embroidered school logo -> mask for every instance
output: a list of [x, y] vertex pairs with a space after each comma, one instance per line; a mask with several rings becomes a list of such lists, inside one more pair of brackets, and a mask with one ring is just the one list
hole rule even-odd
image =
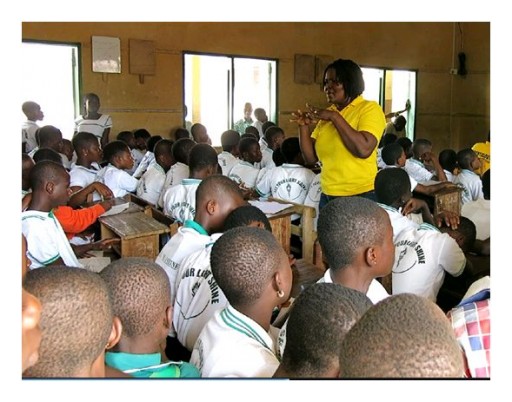
[[395, 244], [395, 263], [392, 272], [396, 274], [401, 274], [406, 272], [410, 270], [419, 264], [425, 264], [425, 255], [424, 251], [421, 246], [417, 242], [413, 241], [405, 240], [401, 240]]
[[285, 199], [291, 201], [299, 199], [303, 193], [307, 191], [306, 185], [301, 181], [295, 178], [287, 178], [277, 182], [274, 186], [272, 190], [272, 194], [276, 194], [278, 198]]

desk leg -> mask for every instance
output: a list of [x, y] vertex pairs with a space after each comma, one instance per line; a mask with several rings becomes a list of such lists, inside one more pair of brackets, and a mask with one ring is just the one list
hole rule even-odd
[[301, 225], [302, 229], [302, 258], [309, 263], [313, 264], [314, 247], [314, 243], [316, 239], [316, 233], [314, 230], [313, 220], [313, 216], [315, 212], [313, 208], [305, 208], [302, 215]]
[[290, 249], [291, 227], [291, 215], [286, 215], [288, 216], [281, 217], [274, 219], [269, 219], [271, 226], [273, 234], [278, 241], [283, 247], [287, 254], [290, 254]]

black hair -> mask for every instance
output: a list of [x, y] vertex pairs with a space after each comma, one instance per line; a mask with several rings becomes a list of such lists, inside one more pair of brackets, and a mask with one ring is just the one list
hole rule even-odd
[[37, 130], [38, 141], [39, 147], [47, 147], [57, 140], [57, 138], [62, 139], [62, 135], [61, 130], [54, 126], [50, 125], [45, 126], [41, 127]]
[[277, 168], [279, 166], [281, 166], [284, 162], [285, 164], [285, 159], [282, 152], [281, 151], [281, 147], [278, 147], [272, 154], [272, 159]]
[[196, 145], [195, 141], [189, 138], [179, 138], [172, 146], [172, 153], [175, 160], [184, 164], [188, 165], [190, 151], [194, 145]]
[[271, 127], [276, 126], [276, 123], [275, 123], [271, 121], [266, 121], [268, 122], [263, 123], [261, 128], [263, 133], [264, 136], [266, 131], [266, 130]]
[[299, 137], [289, 137], [284, 140], [280, 148], [282, 156], [283, 156], [286, 163], [293, 163], [297, 156], [301, 154], [301, 150], [299, 141]]
[[189, 131], [185, 128], [178, 127], [173, 133], [173, 135], [176, 141], [182, 138], [186, 138], [190, 139], [190, 135]]
[[196, 191], [196, 206], [202, 205], [205, 200], [212, 197], [219, 198], [223, 196], [228, 196], [233, 198], [238, 197], [243, 200], [243, 195], [238, 185], [232, 180], [226, 176], [216, 174], [207, 177], [201, 181]]
[[384, 146], [381, 152], [381, 157], [383, 161], [387, 165], [392, 166], [396, 165], [398, 160], [401, 156], [404, 151], [401, 145], [395, 142]]
[[168, 139], [161, 139], [155, 144], [154, 149], [155, 158], [163, 154], [169, 153], [172, 157], [172, 149], [173, 141]]
[[472, 149], [468, 148], [467, 148], [460, 150], [457, 154], [457, 160], [458, 166], [462, 169], [467, 169], [472, 170], [471, 165], [472, 161], [477, 157], [475, 153]]
[[454, 232], [458, 233], [462, 236], [462, 240], [459, 246], [464, 253], [469, 252], [473, 247], [476, 237], [476, 227], [473, 221], [466, 217], [460, 215], [459, 219], [459, 223], [457, 229], [445, 226], [440, 227], [440, 231], [446, 233]]
[[266, 230], [273, 232], [269, 221], [265, 213], [258, 208], [249, 204], [238, 207], [232, 211], [226, 218], [224, 225], [224, 232], [236, 227], [247, 226], [254, 222], [262, 222]]
[[440, 308], [434, 303], [426, 298], [411, 294], [405, 293], [388, 297], [369, 309], [352, 328], [343, 340], [340, 355], [340, 378], [381, 378], [462, 377], [464, 373], [463, 357], [450, 322]]
[[151, 139], [151, 135], [147, 129], [141, 128], [139, 129], [134, 130], [133, 134], [136, 139], [141, 138], [145, 140], [147, 142], [150, 137]]
[[[240, 136], [240, 140], [244, 139], [245, 138], [251, 138], [256, 140], [257, 142], [259, 139], [259, 135], [257, 133], [251, 132], [246, 132]], [[258, 130], [255, 127], [256, 131]]]
[[33, 159], [36, 164], [40, 162], [45, 160], [52, 161], [61, 165], [62, 165], [62, 159], [60, 154], [56, 151], [50, 148], [40, 148], [33, 154]]
[[103, 151], [104, 160], [110, 163], [112, 163], [115, 157], [119, 155], [124, 152], [130, 153], [130, 149], [126, 142], [120, 140], [116, 140], [108, 143], [104, 148]]
[[382, 148], [387, 145], [393, 143], [395, 143], [397, 139], [397, 135], [392, 133], [385, 133], [381, 138], [380, 142], [379, 143], [378, 148]]
[[88, 149], [94, 144], [99, 145], [98, 139], [94, 134], [87, 132], [79, 132], [73, 137], [72, 142], [74, 148], [78, 155], [78, 152], [84, 149]]
[[[147, 142], [147, 147], [148, 151], [153, 152], [154, 154], [154, 150], [157, 143], [158, 142], [162, 139], [162, 136], [158, 135], [154, 135], [156, 136], [151, 136], [149, 140]], [[171, 142], [172, 144], [172, 141]]]
[[277, 126], [271, 126], [264, 132], [265, 140], [266, 140], [268, 145], [270, 146], [275, 137], [279, 136], [281, 133], [284, 137], [284, 130], [281, 128]]
[[34, 192], [40, 188], [46, 185], [47, 181], [52, 181], [57, 179], [59, 175], [63, 173], [67, 173], [63, 165], [49, 160], [44, 160], [35, 164], [31, 170], [29, 176], [30, 186]]
[[329, 69], [334, 69], [336, 74], [336, 78], [343, 86], [346, 96], [352, 100], [363, 93], [365, 88], [365, 85], [361, 68], [354, 61], [346, 59], [339, 59], [325, 67], [323, 78]]
[[442, 168], [452, 173], [453, 173], [455, 169], [457, 166], [457, 153], [452, 149], [444, 149], [446, 150], [442, 150], [439, 154], [439, 162]]
[[223, 151], [230, 152], [239, 144], [240, 140], [240, 134], [235, 130], [227, 130], [222, 133], [221, 138], [221, 143]]
[[388, 168], [379, 171], [375, 178], [374, 185], [377, 202], [398, 208], [402, 204], [401, 199], [407, 194], [411, 192], [411, 188], [409, 176], [402, 168]]
[[412, 145], [412, 149], [413, 155], [416, 159], [419, 159], [424, 152], [425, 148], [433, 147], [431, 141], [426, 139], [421, 138], [415, 140]]
[[412, 142], [409, 138], [405, 137], [401, 137], [397, 139], [396, 142], [401, 145], [404, 150], [406, 157], [409, 157], [411, 154]]
[[489, 200], [491, 199], [491, 184], [490, 173], [490, 169], [488, 169], [482, 176], [481, 178], [482, 182], [482, 190], [484, 195], [484, 199]]
[[382, 229], [389, 220], [387, 213], [375, 202], [365, 198], [355, 196], [337, 198], [329, 202], [320, 212], [318, 220], [318, 240], [329, 267], [333, 270], [338, 270], [354, 262], [358, 251], [362, 248], [382, 244], [384, 240], [384, 233]]
[[217, 153], [213, 147], [205, 143], [200, 143], [193, 146], [190, 151], [189, 158], [189, 168], [191, 173], [196, 172], [210, 166], [217, 166], [218, 162], [218, 158]]
[[241, 157], [245, 153], [250, 151], [251, 147], [257, 145], [259, 146], [258, 140], [255, 139], [250, 137], [244, 137], [246, 138], [241, 138], [239, 145], [239, 150]]

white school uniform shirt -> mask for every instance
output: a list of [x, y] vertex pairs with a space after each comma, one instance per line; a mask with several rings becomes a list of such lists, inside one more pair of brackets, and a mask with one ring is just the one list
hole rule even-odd
[[[410, 181], [411, 189], [411, 193], [415, 189], [418, 183], [408, 172], [408, 176]], [[399, 167], [395, 165], [390, 165], [384, 164], [382, 168], [381, 169], [397, 168], [401, 168]], [[406, 168], [402, 168], [404, 170], [407, 172], [405, 169]]]
[[139, 197], [156, 206], [165, 181], [166, 173], [162, 167], [158, 163], [154, 163], [148, 167], [147, 171], [141, 177], [138, 182], [136, 193]]
[[270, 334], [254, 321], [231, 306], [228, 306], [222, 310], [215, 312], [214, 316], [210, 319], [201, 332], [192, 352], [190, 363], [198, 368], [202, 377], [242, 377], [246, 378], [263, 377], [269, 378], [274, 374], [279, 364], [275, 351], [275, 344]]
[[216, 311], [220, 310], [228, 305], [228, 301], [212, 275], [210, 263], [210, 256], [213, 244], [222, 235], [218, 233], [211, 236], [212, 241], [196, 252], [183, 259], [179, 267], [176, 279], [176, 293], [173, 312], [173, 324], [176, 331], [178, 340], [191, 352], [202, 329]]
[[218, 156], [218, 162], [221, 167], [222, 171], [222, 175], [227, 176], [231, 170], [234, 165], [238, 163], [240, 159], [234, 156], [229, 152], [225, 151], [222, 151]]
[[[161, 266], [166, 271], [170, 284], [170, 289], [171, 305], [174, 305], [176, 290], [176, 279], [179, 267], [183, 259], [193, 253], [204, 248], [205, 245], [212, 242], [212, 238], [201, 225], [194, 221], [186, 221], [183, 226], [179, 228], [176, 234], [172, 236], [160, 252], [155, 261], [155, 263]], [[175, 333], [172, 328], [168, 334], [175, 337]]]
[[427, 169], [423, 163], [413, 158], [407, 159], [405, 164], [404, 169], [409, 175], [411, 177], [420, 183], [425, 182], [431, 180], [434, 174]]
[[184, 178], [181, 184], [175, 185], [168, 188], [165, 193], [163, 199], [163, 213], [171, 217], [179, 222], [183, 223], [187, 220], [194, 220], [196, 209], [196, 192], [201, 181], [200, 179]]
[[100, 140], [101, 140], [104, 130], [112, 127], [112, 120], [110, 116], [106, 114], [102, 114], [99, 119], [96, 120], [86, 119], [82, 116], [75, 120], [75, 132], [88, 132], [93, 134]]
[[382, 160], [382, 155], [381, 157], [382, 152], [382, 148], [378, 148], [377, 151], [377, 165], [378, 169], [383, 169], [387, 167], [389, 166]]
[[378, 203], [378, 205], [384, 209], [387, 213], [390, 219], [393, 230], [393, 242], [400, 233], [404, 230], [412, 228], [413, 229], [418, 229], [420, 225], [416, 222], [403, 215], [400, 211], [390, 206], [384, 204]]
[[152, 163], [156, 163], [155, 160], [155, 156], [153, 152], [149, 151], [147, 151], [144, 155], [137, 168], [133, 174], [133, 177], [139, 179], [147, 170]]
[[264, 173], [264, 170], [263, 172], [252, 164], [248, 162], [242, 160], [235, 164], [229, 173], [228, 177], [234, 181], [239, 185], [243, 183], [245, 187], [251, 189], [255, 187], [257, 183], [261, 178]]
[[189, 177], [189, 166], [180, 162], [176, 162], [169, 170], [166, 174], [166, 179], [164, 183], [160, 197], [158, 201], [158, 206], [163, 209], [163, 198], [165, 193], [168, 188], [174, 185], [181, 184], [182, 180]]
[[261, 151], [262, 155], [262, 159], [260, 163], [259, 164], [259, 168], [261, 169], [265, 168], [270, 169], [277, 167], [276, 166], [273, 160], [273, 152], [274, 152], [271, 148], [267, 147], [266, 147], [262, 150]]
[[314, 207], [316, 212], [316, 214], [313, 222], [315, 232], [317, 229], [317, 225], [319, 214], [319, 203], [321, 195], [320, 174], [319, 172], [314, 178], [310, 185], [307, 195], [304, 201], [304, 205]]
[[467, 169], [462, 169], [460, 173], [456, 176], [455, 183], [460, 185], [464, 188], [461, 195], [462, 197], [462, 205], [475, 200], [484, 198], [483, 193], [482, 186], [482, 182], [479, 176], [474, 172]]
[[471, 220], [475, 224], [476, 228], [476, 239], [481, 240], [485, 240], [490, 237], [490, 209], [491, 201], [483, 198], [480, 198], [475, 201], [471, 201], [467, 203], [462, 205], [461, 211], [461, 215]]
[[134, 174], [142, 160], [145, 154], [143, 152], [136, 148], [132, 149], [130, 149], [130, 152], [134, 160], [134, 163], [131, 169], [127, 170], [126, 170], [130, 175], [134, 176]]
[[57, 218], [54, 216], [52, 211], [46, 212], [30, 210], [22, 212], [21, 216], [22, 222], [22, 232], [27, 241], [27, 255], [31, 262], [30, 270], [46, 266], [53, 263], [60, 258], [66, 266], [83, 268], [82, 264], [80, 264]]
[[456, 177], [457, 176], [452, 173], [444, 169], [443, 170], [444, 172], [448, 181], [454, 183], [454, 181]]
[[110, 164], [103, 168], [97, 173], [95, 181], [101, 182], [111, 189], [115, 197], [122, 197], [128, 193], [134, 193], [137, 187], [138, 181], [125, 171], [114, 166]]
[[262, 129], [263, 123], [258, 120], [257, 120], [251, 125], [258, 129], [260, 139], [264, 138], [264, 134]]
[[27, 154], [28, 153], [38, 147], [35, 135], [37, 130], [39, 127], [37, 123], [33, 121], [28, 120], [22, 123], [22, 142], [26, 142], [26, 146], [25, 150]]
[[418, 229], [409, 229], [402, 231], [395, 241], [395, 260], [392, 272], [392, 294], [407, 293], [413, 293], [427, 298], [435, 302], [440, 288], [443, 283], [446, 271], [455, 277], [462, 274], [466, 264], [466, 257], [454, 239], [445, 233], [441, 233], [438, 229], [428, 223], [422, 223]]

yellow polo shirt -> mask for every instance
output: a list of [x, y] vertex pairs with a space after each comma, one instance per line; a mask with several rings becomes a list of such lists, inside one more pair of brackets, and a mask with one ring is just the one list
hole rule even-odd
[[482, 176], [490, 167], [490, 142], [486, 140], [485, 144], [484, 142], [477, 143], [473, 145], [472, 150], [475, 152], [481, 163], [481, 166], [479, 170], [474, 172]]
[[[374, 189], [374, 180], [377, 173], [377, 147], [386, 125], [385, 116], [379, 104], [373, 101], [367, 101], [359, 96], [338, 113], [357, 131], [367, 131], [376, 137], [376, 145], [371, 155], [365, 159], [358, 158], [351, 154], [342, 141], [340, 136], [333, 123], [329, 121], [319, 121], [311, 136], [315, 141], [315, 148], [317, 156], [322, 164], [321, 179], [322, 193], [333, 196], [349, 196], [364, 193]], [[327, 109], [337, 111], [336, 106], [332, 105]]]

